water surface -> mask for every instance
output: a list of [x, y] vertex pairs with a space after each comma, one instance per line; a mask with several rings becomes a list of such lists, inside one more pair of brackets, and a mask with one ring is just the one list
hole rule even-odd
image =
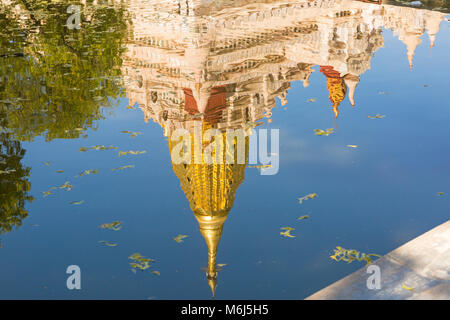
[[[0, 298], [39, 299], [58, 298], [119, 299], [210, 299], [214, 290], [216, 299], [302, 299], [364, 266], [365, 262], [337, 262], [330, 258], [336, 246], [383, 255], [448, 219], [450, 188], [450, 150], [448, 145], [450, 110], [448, 101], [450, 33], [448, 19], [438, 10], [374, 4], [356, 1], [267, 1], [263, 4], [227, 1], [204, 7], [182, 8], [159, 6], [151, 0], [86, 3], [4, 0], [0, 8], [0, 284]], [[194, 128], [241, 129], [247, 134], [245, 164], [209, 164], [178, 165], [172, 162], [170, 136], [182, 127], [192, 133]], [[277, 174], [265, 175], [249, 161], [250, 143], [261, 129], [279, 129], [279, 166]], [[66, 267], [77, 264], [82, 272], [81, 290], [66, 289]], [[67, 28], [67, 7], [74, 3], [81, 7], [80, 29]], [[133, 271], [129, 257], [136, 252], [155, 260], [149, 269]], [[124, 226], [116, 231], [99, 227], [117, 220]], [[292, 227], [294, 238], [281, 235], [281, 227]], [[318, 196], [299, 204], [298, 198], [315, 192]], [[334, 129], [330, 135], [316, 135], [314, 129]], [[141, 154], [119, 155], [119, 151], [147, 151]], [[177, 235], [188, 235], [181, 242], [173, 241]], [[80, 176], [86, 170], [97, 170]]]

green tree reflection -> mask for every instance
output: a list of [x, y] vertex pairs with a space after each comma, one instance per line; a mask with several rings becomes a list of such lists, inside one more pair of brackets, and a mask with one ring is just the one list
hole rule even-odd
[[82, 28], [78, 30], [70, 30], [65, 25], [70, 14], [66, 13], [68, 5], [77, 2], [60, 1], [56, 3], [48, 0], [35, 1], [15, 0], [14, 5], [8, 6], [0, 5], [0, 112], [5, 114], [5, 127], [9, 129], [16, 139], [30, 141], [37, 136], [44, 135], [47, 141], [57, 138], [78, 138], [83, 129], [92, 127], [95, 121], [102, 118], [102, 107], [111, 106], [111, 100], [122, 95], [118, 81], [120, 74], [122, 43], [126, 34], [125, 11], [122, 7], [94, 6], [88, 7], [89, 21], [82, 20]]
[[25, 154], [25, 150], [21, 146], [21, 142], [11, 139], [11, 133], [0, 132], [0, 234], [11, 231], [15, 227], [22, 225], [22, 220], [28, 216], [28, 211], [24, 208], [27, 201], [32, 202], [33, 198], [29, 193], [31, 184], [28, 180], [31, 168], [25, 167], [20, 163]]

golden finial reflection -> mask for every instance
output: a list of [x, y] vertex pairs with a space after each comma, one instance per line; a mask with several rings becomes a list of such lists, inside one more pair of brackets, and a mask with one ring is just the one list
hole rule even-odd
[[[248, 160], [249, 136], [245, 137], [245, 162], [240, 164], [238, 160], [239, 147], [236, 140], [231, 141], [232, 146], [224, 131], [215, 139], [221, 139], [222, 152], [223, 158], [218, 161], [213, 152], [213, 164], [206, 163], [204, 153], [205, 145], [200, 141], [196, 141], [198, 136], [191, 132], [191, 138], [190, 163], [182, 163], [176, 164], [172, 162], [173, 170], [180, 182], [183, 191], [198, 222], [200, 231], [208, 247], [208, 265], [206, 269], [206, 277], [214, 298], [217, 281], [217, 272], [216, 264], [217, 251], [224, 224], [233, 205], [236, 191], [243, 181], [245, 169]], [[201, 127], [201, 133], [212, 128], [211, 124], [203, 121], [196, 124]], [[226, 158], [230, 151], [234, 154], [233, 163], [227, 163]], [[174, 157], [174, 142], [169, 139], [169, 151]], [[201, 159], [200, 164], [197, 159]], [[194, 147], [198, 144], [199, 148]]]

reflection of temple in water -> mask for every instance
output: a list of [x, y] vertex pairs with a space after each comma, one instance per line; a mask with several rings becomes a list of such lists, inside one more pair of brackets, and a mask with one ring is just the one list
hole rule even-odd
[[[174, 1], [130, 0], [131, 34], [124, 58], [123, 69], [130, 104], [137, 102], [144, 113], [146, 122], [150, 118], [164, 127], [164, 135], [170, 137], [174, 129], [183, 128], [192, 133], [195, 127], [220, 129], [223, 133], [228, 128], [248, 129], [248, 124], [271, 116], [277, 97], [284, 106], [291, 82], [299, 80], [306, 87], [314, 66], [318, 65], [326, 83], [332, 110], [336, 118], [339, 113], [338, 107], [347, 95], [351, 106], [355, 105], [355, 91], [362, 74], [369, 69], [372, 55], [383, 45], [382, 27], [392, 30], [405, 44], [409, 63], [412, 68], [414, 51], [421, 41], [420, 37], [427, 31], [432, 47], [444, 15], [439, 12], [345, 0], [313, 1], [301, 0], [272, 1], [268, 0], [257, 3], [248, 0], [228, 1]], [[216, 261], [217, 249], [225, 220], [232, 207], [236, 191], [244, 178], [245, 164], [200, 164], [173, 164], [173, 169], [199, 223], [200, 230], [208, 246], [208, 267], [206, 273], [209, 284], [214, 294], [217, 276]], [[248, 155], [248, 132], [246, 138], [246, 158]], [[169, 141], [169, 151], [174, 147]]]
[[[432, 47], [444, 14], [438, 12], [345, 0], [313, 1], [265, 1], [261, 4], [248, 1], [195, 1], [179, 2], [180, 6], [171, 7], [174, 1], [164, 1], [166, 11], [161, 11], [160, 1], [130, 0], [133, 24], [131, 28], [133, 33], [124, 62], [124, 73], [132, 80], [127, 87], [130, 99], [140, 103], [147, 119], [151, 118], [160, 123], [169, 126], [167, 119], [185, 120], [190, 114], [204, 113], [221, 118], [219, 122], [232, 126], [236, 113], [247, 113], [249, 121], [254, 121], [264, 115], [269, 118], [277, 96], [284, 105], [291, 81], [301, 80], [306, 87], [314, 65], [319, 65], [325, 77], [333, 111], [338, 115], [338, 107], [346, 95], [353, 105], [356, 87], [362, 74], [369, 69], [372, 54], [383, 45], [381, 27], [392, 30], [407, 47], [407, 57], [412, 68], [414, 51], [421, 41], [420, 37], [427, 31]], [[217, 111], [219, 104], [227, 111]], [[242, 6], [238, 7], [230, 6], [237, 3]], [[166, 128], [166, 133], [174, 128]]]
[[[219, 139], [222, 139], [222, 153], [223, 157], [221, 165], [215, 161], [211, 164], [206, 164], [203, 156], [196, 154], [197, 151], [192, 146], [190, 164], [181, 163], [177, 164], [173, 162], [173, 169], [189, 202], [191, 208], [199, 224], [200, 231], [205, 240], [208, 247], [208, 265], [205, 271], [208, 283], [214, 297], [217, 280], [217, 272], [221, 269], [217, 267], [216, 260], [218, 245], [221, 237], [224, 224], [233, 205], [235, 194], [238, 188], [244, 179], [244, 174], [248, 158], [249, 140], [248, 136], [244, 137], [245, 143], [245, 163], [240, 164], [238, 161], [238, 150], [236, 142], [232, 142], [232, 147], [234, 158], [234, 163], [227, 163], [225, 160], [228, 143], [225, 133], [222, 133]], [[208, 122], [197, 122], [203, 131], [211, 127]], [[173, 157], [173, 143], [169, 138], [169, 150]], [[194, 162], [196, 156], [201, 156], [201, 162]], [[204, 147], [200, 147], [199, 151], [203, 151]], [[193, 140], [196, 138], [192, 135]]]

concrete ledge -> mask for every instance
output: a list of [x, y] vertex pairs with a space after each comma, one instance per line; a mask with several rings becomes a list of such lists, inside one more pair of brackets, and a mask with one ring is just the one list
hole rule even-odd
[[[450, 300], [450, 220], [397, 248], [372, 264], [379, 266], [381, 273], [381, 289], [368, 289], [366, 283], [371, 274], [367, 273], [367, 266], [308, 297], [311, 300], [362, 300], [385, 299], [393, 300], [406, 299], [441, 299]], [[413, 289], [408, 290], [401, 286], [406, 286]]]

